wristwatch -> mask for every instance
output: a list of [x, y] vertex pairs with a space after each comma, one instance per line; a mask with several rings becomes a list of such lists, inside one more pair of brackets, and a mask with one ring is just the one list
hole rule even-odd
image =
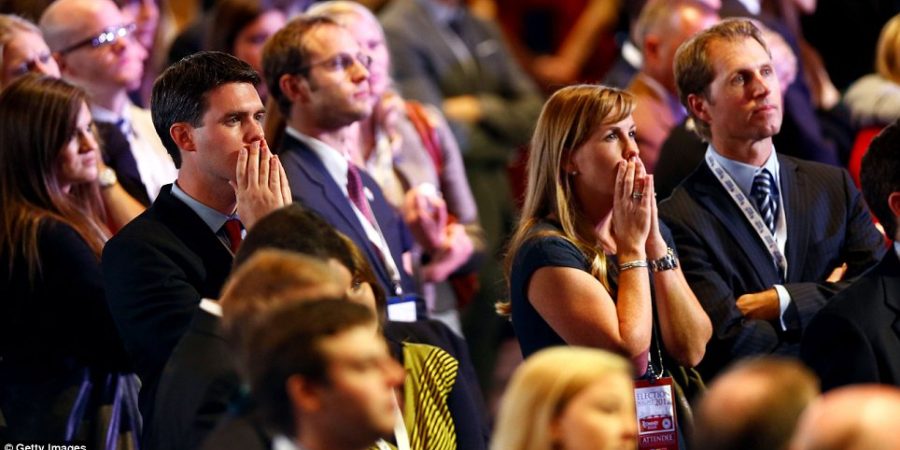
[[101, 188], [104, 189], [109, 188], [113, 186], [118, 182], [116, 173], [111, 167], [106, 167], [101, 170], [98, 176], [98, 181]]
[[678, 265], [678, 261], [674, 253], [674, 250], [668, 246], [666, 255], [658, 259], [654, 260], [650, 260], [648, 261], [651, 271], [657, 272], [675, 269]]

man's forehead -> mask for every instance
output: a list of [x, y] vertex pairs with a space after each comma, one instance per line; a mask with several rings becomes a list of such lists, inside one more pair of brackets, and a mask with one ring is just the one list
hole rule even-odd
[[65, 23], [70, 32], [70, 36], [74, 40], [85, 38], [101, 32], [107, 28], [124, 24], [124, 19], [118, 7], [112, 2], [105, 0], [87, 2], [82, 0], [73, 2], [68, 6], [59, 12], [65, 16]]
[[228, 112], [254, 112], [264, 107], [258, 95], [256, 88], [252, 84], [243, 82], [233, 82], [220, 85], [208, 91], [204, 96], [205, 109], [206, 113], [220, 114]]
[[326, 55], [344, 52], [351, 53], [356, 53], [359, 49], [358, 44], [349, 31], [339, 25], [326, 23], [318, 25], [309, 31], [304, 37], [303, 45], [310, 54], [321, 55]]

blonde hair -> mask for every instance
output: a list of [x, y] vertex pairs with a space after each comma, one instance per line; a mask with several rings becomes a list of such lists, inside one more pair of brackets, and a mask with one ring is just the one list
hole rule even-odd
[[889, 20], [882, 29], [878, 40], [876, 56], [876, 70], [878, 74], [884, 78], [896, 83], [900, 84], [900, 13]]
[[380, 23], [375, 15], [367, 8], [363, 5], [355, 1], [339, 0], [328, 0], [330, 1], [317, 2], [312, 5], [306, 10], [305, 14], [328, 17], [347, 29], [348, 25], [346, 18], [349, 15], [355, 15], [359, 18], [363, 18], [374, 24], [378, 25], [377, 29], [382, 30]]
[[233, 272], [223, 288], [220, 303], [222, 308], [223, 330], [231, 343], [241, 349], [248, 331], [268, 312], [285, 304], [296, 303], [318, 298], [331, 296], [340, 298], [344, 294], [344, 290], [337, 281], [331, 268], [323, 261], [296, 253], [282, 250], [270, 249], [263, 249], [256, 252]]
[[582, 347], [566, 346], [542, 350], [527, 359], [516, 371], [500, 403], [494, 436], [490, 450], [547, 450], [553, 448], [553, 440], [550, 432], [552, 423], [563, 411], [571, 399], [591, 384], [606, 376], [617, 374], [631, 379], [631, 364], [622, 357], [603, 350]]
[[[590, 273], [609, 290], [606, 272], [606, 261], [604, 253], [598, 249], [593, 236], [593, 225], [587, 222], [574, 195], [573, 179], [566, 171], [565, 167], [573, 152], [585, 143], [599, 126], [618, 122], [629, 116], [635, 107], [632, 95], [620, 89], [599, 85], [582, 84], [565, 87], [553, 94], [544, 105], [533, 135], [527, 167], [527, 180], [525, 198], [520, 221], [511, 239], [506, 257], [505, 272], [509, 281], [512, 263], [518, 250], [527, 240], [538, 236], [533, 230], [540, 221], [552, 216], [556, 218], [562, 228], [562, 232], [545, 232], [540, 235], [556, 235], [571, 242], [583, 253], [591, 264]], [[507, 300], [496, 304], [499, 315], [509, 315], [512, 307]]]

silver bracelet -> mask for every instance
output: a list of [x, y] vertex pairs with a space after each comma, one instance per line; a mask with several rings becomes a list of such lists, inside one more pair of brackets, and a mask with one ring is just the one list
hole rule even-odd
[[666, 255], [658, 259], [648, 261], [650, 269], [654, 272], [666, 271], [667, 270], [672, 270], [678, 267], [678, 261], [674, 253], [674, 249], [668, 246]]
[[644, 260], [634, 260], [624, 263], [620, 264], [618, 267], [620, 273], [630, 269], [639, 268], [648, 268], [648, 261]]

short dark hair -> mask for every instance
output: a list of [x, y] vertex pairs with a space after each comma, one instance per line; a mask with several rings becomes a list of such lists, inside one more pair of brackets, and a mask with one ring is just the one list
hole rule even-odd
[[897, 236], [898, 222], [888, 204], [888, 197], [895, 192], [900, 192], [900, 119], [881, 131], [872, 141], [862, 161], [860, 173], [861, 188], [866, 201], [871, 211], [883, 226], [889, 238], [894, 240]]
[[290, 303], [271, 311], [252, 328], [247, 341], [247, 369], [252, 392], [267, 424], [287, 436], [296, 436], [294, 416], [291, 401], [286, 392], [286, 382], [291, 376], [299, 375], [312, 382], [328, 383], [328, 361], [321, 348], [321, 341], [353, 328], [373, 324], [376, 318], [367, 307], [350, 302], [331, 299], [322, 299], [308, 302]]
[[260, 77], [249, 64], [227, 53], [204, 51], [186, 57], [167, 68], [157, 79], [153, 86], [150, 103], [153, 123], [158, 135], [178, 168], [181, 164], [181, 157], [179, 149], [170, 135], [170, 128], [174, 123], [185, 122], [195, 127], [201, 127], [202, 117], [208, 106], [207, 101], [208, 93], [218, 87], [230, 83], [247, 83], [255, 86], [259, 84]]
[[256, 252], [263, 249], [277, 249], [295, 252], [323, 260], [334, 258], [350, 270], [354, 266], [352, 255], [336, 230], [317, 213], [295, 203], [272, 212], [260, 220], [247, 234], [234, 258], [233, 270], [237, 269]]
[[268, 39], [263, 50], [263, 70], [269, 93], [276, 102], [281, 113], [286, 117], [290, 116], [291, 103], [280, 89], [280, 79], [283, 75], [302, 73], [299, 69], [306, 67], [311, 63], [305, 40], [307, 34], [320, 26], [326, 25], [339, 26], [337, 22], [327, 17], [314, 15], [302, 15], [293, 19], [281, 29]]

